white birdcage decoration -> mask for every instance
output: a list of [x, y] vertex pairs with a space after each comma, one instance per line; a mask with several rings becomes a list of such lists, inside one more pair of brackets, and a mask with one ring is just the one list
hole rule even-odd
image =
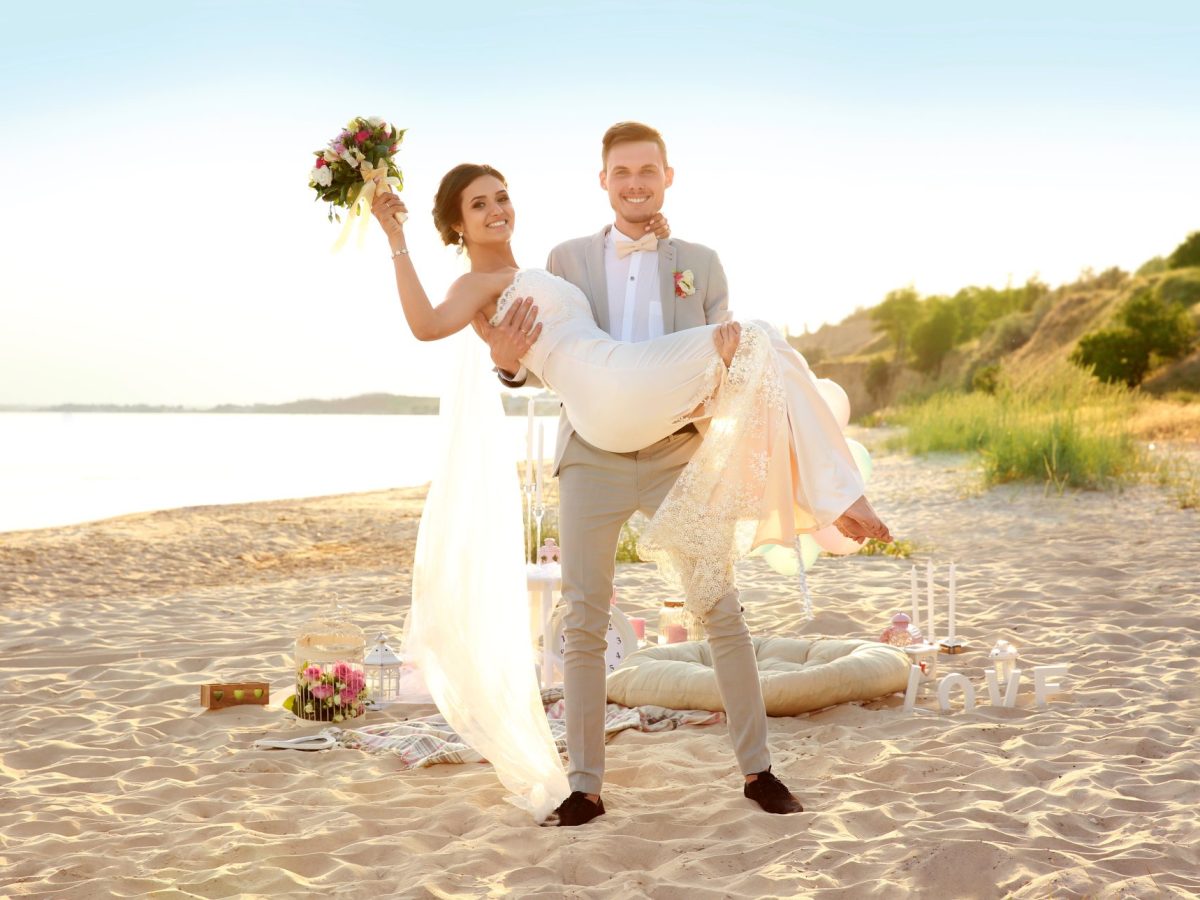
[[369, 690], [364, 669], [365, 636], [362, 629], [350, 622], [335, 596], [326, 611], [303, 624], [298, 632], [295, 644], [296, 691], [290, 709], [298, 717], [314, 721], [339, 722], [362, 717], [365, 713]]
[[376, 637], [374, 646], [367, 654], [364, 661], [364, 667], [367, 677], [367, 685], [370, 696], [369, 709], [379, 709], [400, 699], [400, 686], [402, 670], [402, 661], [388, 644], [386, 635], [381, 632]]

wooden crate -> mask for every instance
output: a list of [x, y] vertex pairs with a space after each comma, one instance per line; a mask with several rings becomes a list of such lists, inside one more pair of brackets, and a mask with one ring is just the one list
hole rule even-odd
[[200, 704], [211, 710], [246, 704], [265, 705], [269, 702], [269, 683], [256, 681], [237, 683], [210, 683], [201, 685]]

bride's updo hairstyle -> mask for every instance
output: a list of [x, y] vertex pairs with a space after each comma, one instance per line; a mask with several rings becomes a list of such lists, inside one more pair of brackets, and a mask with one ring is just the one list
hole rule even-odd
[[477, 178], [486, 175], [494, 176], [507, 187], [506, 179], [501, 173], [489, 165], [464, 163], [455, 167], [445, 174], [438, 188], [432, 213], [435, 226], [445, 245], [460, 245], [463, 239], [453, 225], [463, 222], [463, 212], [461, 206], [461, 197], [466, 188]]

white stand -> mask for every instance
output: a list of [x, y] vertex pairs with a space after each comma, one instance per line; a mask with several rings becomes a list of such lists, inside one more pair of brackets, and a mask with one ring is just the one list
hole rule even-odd
[[541, 658], [534, 660], [539, 672], [539, 679], [542, 689], [555, 685], [557, 675], [561, 682], [561, 667], [558, 655], [554, 651], [555, 636], [552, 629], [552, 615], [555, 605], [555, 592], [561, 592], [561, 565], [556, 562], [543, 565], [527, 565], [527, 586], [530, 594], [531, 618], [535, 624], [534, 635], [540, 635], [542, 639]]

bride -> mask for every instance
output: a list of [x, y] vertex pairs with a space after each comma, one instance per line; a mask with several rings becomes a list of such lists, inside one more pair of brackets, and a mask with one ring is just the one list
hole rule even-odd
[[[683, 587], [689, 612], [702, 617], [733, 585], [735, 560], [765, 543], [794, 547], [798, 535], [834, 525], [850, 539], [892, 538], [863, 494], [863, 482], [852, 455], [802, 356], [768, 323], [757, 321], [698, 327], [637, 343], [618, 342], [596, 325], [587, 299], [577, 286], [542, 269], [518, 267], [510, 245], [517, 216], [503, 176], [490, 166], [463, 164], [444, 176], [435, 201], [434, 222], [446, 244], [461, 244], [469, 253], [470, 271], [457, 279], [437, 306], [429, 301], [407, 247], [404, 229], [405, 205], [395, 193], [377, 193], [371, 209], [388, 237], [402, 310], [413, 335], [423, 341], [440, 340], [463, 330], [480, 312], [496, 324], [519, 296], [534, 299], [538, 324], [527, 332], [521, 363], [558, 395], [575, 430], [587, 442], [608, 452], [634, 452], [671, 434], [690, 421], [711, 419], [703, 440], [639, 540], [639, 555], [658, 563], [661, 574]], [[499, 676], [482, 673], [490, 665], [501, 666], [496, 653], [469, 652], [461, 632], [469, 601], [455, 577], [429, 571], [440, 564], [431, 535], [448, 535], [464, 519], [480, 519], [478, 507], [459, 488], [457, 516], [446, 515], [435, 529], [432, 518], [449, 509], [448, 485], [467, 476], [461, 461], [433, 482], [419, 534], [409, 629], [409, 647], [443, 715], [495, 766], [501, 779], [539, 820], [567, 792], [556, 753], [547, 763], [545, 720], [513, 694], [535, 685], [525, 659], [510, 689], [491, 697]], [[447, 452], [488, 457], [485, 434], [466, 440], [461, 430]], [[512, 509], [484, 528], [520, 530], [514, 478], [508, 473], [491, 480], [513, 482]], [[479, 415], [459, 409], [456, 418], [464, 428]], [[463, 604], [457, 619], [448, 612], [453, 603]], [[509, 699], [520, 714], [502, 712]], [[481, 720], [486, 705], [495, 718]], [[492, 381], [492, 406], [499, 410]]]

